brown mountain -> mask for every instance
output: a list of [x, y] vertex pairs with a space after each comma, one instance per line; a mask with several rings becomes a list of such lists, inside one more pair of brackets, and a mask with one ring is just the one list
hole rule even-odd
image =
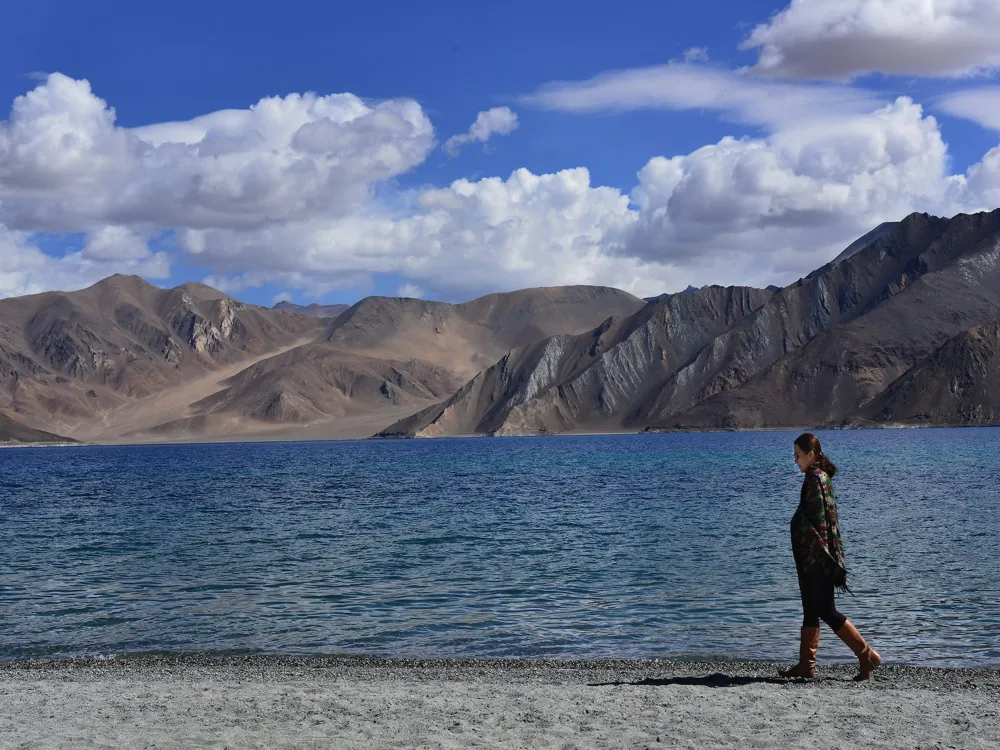
[[511, 349], [555, 335], [581, 333], [591, 329], [607, 317], [632, 314], [644, 306], [642, 300], [618, 289], [589, 286], [568, 286], [530, 289], [488, 295], [463, 304], [453, 304], [404, 298], [369, 297], [356, 304], [336, 320], [329, 341], [335, 345], [381, 357], [422, 360], [452, 372], [464, 380], [493, 363]]
[[31, 428], [0, 412], [0, 445], [60, 443], [72, 443], [76, 441], [51, 433]]
[[191, 283], [172, 289], [160, 289], [137, 277], [113, 276], [87, 289], [70, 293], [55, 292], [0, 300], [0, 412], [18, 415], [18, 421], [35, 428], [73, 436], [106, 419], [111, 414], [193, 380], [240, 365], [275, 350], [323, 333], [320, 320], [248, 306], [204, 285]]
[[422, 436], [449, 434], [517, 434], [567, 431], [577, 429], [606, 430], [623, 429], [625, 415], [647, 406], [661, 391], [664, 379], [675, 373], [708, 344], [764, 304], [774, 293], [758, 289], [713, 287], [674, 295], [648, 304], [629, 317], [610, 317], [594, 330], [574, 336], [555, 336], [511, 351], [495, 364], [479, 373], [448, 400], [385, 429], [384, 434], [414, 434]]
[[564, 331], [585, 331], [612, 313], [640, 309], [642, 301], [618, 290], [590, 287], [536, 289], [493, 295], [459, 305], [409, 299], [367, 298], [334, 319], [320, 314], [305, 315], [247, 305], [201, 284], [186, 284], [174, 289], [160, 289], [136, 277], [115, 276], [81, 292], [44, 294], [0, 301], [0, 414], [13, 414], [16, 424], [93, 441], [196, 439], [296, 435], [295, 430], [309, 426], [312, 437], [366, 435], [389, 422], [444, 398], [476, 370], [473, 361], [499, 356], [512, 345]]
[[976, 325], [1000, 319], [1000, 211], [943, 219], [917, 213], [900, 222], [881, 226], [830, 263], [782, 290], [709, 287], [658, 298], [626, 319], [610, 319], [586, 335], [553, 338], [514, 350], [475, 376], [447, 400], [386, 428], [381, 435], [516, 434], [577, 430], [617, 430], [800, 426], [842, 420], [857, 414], [909, 370], [935, 353], [947, 340]]
[[[456, 305], [408, 298], [368, 297], [338, 316], [326, 341], [308, 343], [258, 363], [220, 383], [221, 390], [191, 404], [185, 417], [144, 431], [151, 435], [235, 432], [241, 428], [233, 419], [250, 418], [275, 430], [292, 425], [315, 425], [315, 437], [342, 436], [341, 425], [349, 424], [364, 428], [358, 435], [369, 435], [379, 427], [443, 399], [486, 362], [493, 361], [514, 344], [542, 339], [556, 331], [584, 331], [612, 313], [641, 309], [643, 301], [617, 289], [576, 286], [530, 289], [491, 295]], [[367, 421], [346, 422], [365, 416]]]

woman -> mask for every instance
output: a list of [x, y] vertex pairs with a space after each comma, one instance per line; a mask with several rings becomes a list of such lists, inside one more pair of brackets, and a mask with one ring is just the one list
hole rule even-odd
[[837, 518], [836, 506], [831, 480], [837, 468], [822, 452], [820, 441], [812, 433], [804, 433], [794, 441], [794, 458], [799, 470], [805, 474], [798, 507], [791, 521], [791, 538], [803, 608], [799, 664], [778, 673], [783, 677], [814, 677], [820, 631], [819, 624], [820, 618], [845, 642], [859, 659], [860, 671], [854, 680], [865, 680], [881, 663], [881, 656], [871, 648], [851, 622], [835, 608], [834, 587], [848, 591], [846, 566]]

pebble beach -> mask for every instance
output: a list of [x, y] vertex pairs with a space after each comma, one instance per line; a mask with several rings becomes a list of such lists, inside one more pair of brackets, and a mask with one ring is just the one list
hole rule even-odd
[[396, 660], [353, 657], [149, 656], [106, 660], [13, 661], [0, 665], [0, 748], [105, 747], [156, 748], [193, 747], [218, 748], [407, 747], [436, 748], [641, 748], [767, 747], [772, 748], [994, 748], [1000, 745], [1000, 670], [885, 666], [865, 683], [853, 683], [853, 667], [819, 665], [815, 681], [777, 679], [778, 664], [759, 662], [694, 663], [653, 660]]

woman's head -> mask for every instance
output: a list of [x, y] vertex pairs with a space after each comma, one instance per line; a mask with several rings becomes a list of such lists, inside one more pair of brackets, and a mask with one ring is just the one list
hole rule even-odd
[[836, 466], [823, 454], [819, 439], [813, 433], [804, 433], [794, 440], [794, 452], [795, 462], [801, 472], [806, 472], [811, 466], [818, 465], [828, 476], [833, 477], [836, 473]]

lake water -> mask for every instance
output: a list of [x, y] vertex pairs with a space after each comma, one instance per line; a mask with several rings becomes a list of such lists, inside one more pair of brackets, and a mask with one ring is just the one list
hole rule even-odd
[[[649, 657], [795, 660], [801, 613], [787, 530], [802, 480], [792, 461], [792, 432], [20, 449], [0, 450], [0, 659], [108, 656], [150, 652], [241, 652], [283, 654], [361, 654], [416, 657]], [[825, 451], [842, 469], [834, 481], [854, 596], [838, 597], [838, 604], [889, 662], [926, 665], [1000, 665], [1000, 504], [996, 491], [1000, 453], [1000, 429], [851, 431], [820, 433]], [[851, 653], [827, 630], [821, 644], [821, 662], [850, 662]]]

